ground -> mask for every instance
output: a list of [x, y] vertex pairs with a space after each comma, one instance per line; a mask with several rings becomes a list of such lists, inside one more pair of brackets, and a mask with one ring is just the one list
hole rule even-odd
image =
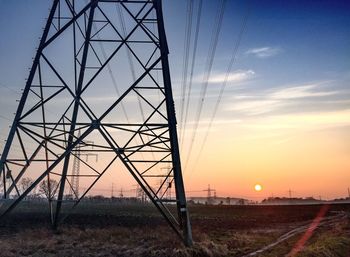
[[82, 203], [73, 215], [68, 217], [55, 233], [50, 227], [47, 214], [43, 205], [25, 203], [9, 215], [0, 221], [0, 256], [6, 257], [23, 256], [118, 256], [136, 257], [143, 256], [196, 256], [200, 257], [211, 256], [258, 256], [275, 257], [285, 256], [312, 257], [333, 256], [350, 257], [350, 205], [341, 204], [325, 206], [321, 205], [287, 206], [210, 206], [190, 205], [191, 220], [193, 228], [194, 246], [190, 248], [184, 246], [181, 242], [151, 205], [121, 204], [104, 203]]

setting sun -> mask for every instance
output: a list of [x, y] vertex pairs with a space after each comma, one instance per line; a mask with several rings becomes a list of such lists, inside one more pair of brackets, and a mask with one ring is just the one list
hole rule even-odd
[[262, 190], [262, 186], [260, 184], [256, 184], [254, 188], [256, 192], [257, 191], [258, 192]]

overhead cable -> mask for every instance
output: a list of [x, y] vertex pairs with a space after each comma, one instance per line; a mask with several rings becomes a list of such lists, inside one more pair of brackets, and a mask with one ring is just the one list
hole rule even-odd
[[216, 50], [220, 32], [221, 30], [224, 13], [227, 0], [221, 0], [218, 9], [215, 23], [213, 28], [211, 42], [206, 62], [205, 71], [203, 77], [201, 89], [195, 118], [194, 123], [189, 149], [185, 166], [185, 171], [186, 169], [192, 153], [194, 143], [196, 138], [199, 122], [201, 115], [206, 94], [209, 80], [215, 55]]
[[[185, 31], [184, 48], [183, 62], [182, 79], [181, 91], [180, 106], [180, 129], [181, 135], [183, 134], [184, 120], [185, 94], [186, 96], [187, 86], [188, 71], [189, 55], [190, 48], [191, 34], [192, 27], [193, 5], [193, 0], [188, 0], [187, 9], [186, 27]], [[183, 138], [181, 136], [180, 138], [180, 142], [183, 142]]]
[[181, 149], [183, 148], [184, 140], [185, 142], [186, 129], [188, 118], [189, 108], [190, 98], [191, 100], [192, 86], [194, 69], [196, 62], [196, 58], [198, 43], [199, 32], [201, 19], [202, 7], [202, 0], [199, 0], [199, 4], [197, 12], [196, 27], [195, 32], [194, 43], [191, 61], [190, 80], [189, 78], [188, 89], [187, 94], [185, 98], [186, 103], [185, 108], [185, 113], [182, 130], [181, 133]]
[[212, 125], [217, 113], [219, 107], [222, 100], [223, 94], [226, 88], [229, 77], [232, 71], [233, 64], [235, 63], [237, 55], [238, 50], [244, 33], [246, 29], [246, 26], [247, 22], [250, 12], [250, 8], [248, 7], [245, 15], [243, 18], [239, 34], [238, 35], [237, 39], [233, 47], [232, 52], [231, 58], [228, 66], [227, 69], [224, 80], [221, 86], [219, 94], [211, 117], [201, 146], [199, 152], [195, 165], [196, 166], [198, 162], [206, 143], [208, 138], [209, 133], [211, 129]]

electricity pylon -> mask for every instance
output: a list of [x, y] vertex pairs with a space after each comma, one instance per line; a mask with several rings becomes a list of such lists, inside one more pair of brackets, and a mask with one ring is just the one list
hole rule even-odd
[[[56, 228], [61, 219], [61, 209], [67, 207], [64, 197], [69, 191], [69, 170], [72, 166], [71, 156], [77, 157], [86, 168], [85, 174], [79, 174], [86, 189], [70, 208], [74, 208], [107, 171], [117, 172], [123, 167], [137, 182], [171, 227], [188, 245], [192, 245], [192, 237], [181, 170], [174, 104], [172, 93], [168, 59], [168, 48], [164, 27], [161, 0], [64, 0], [54, 0], [12, 125], [1, 157], [0, 168], [1, 173], [3, 197], [11, 200], [2, 213], [3, 216], [12, 210], [40, 183], [45, 179], [58, 181], [58, 195], [50, 197], [50, 209], [53, 227]], [[99, 165], [93, 166], [75, 155], [83, 143], [94, 141], [94, 150], [99, 156]], [[172, 213], [166, 198], [159, 197], [158, 190], [164, 190], [170, 177], [174, 182], [176, 212]], [[17, 183], [25, 176], [31, 176], [35, 181], [23, 192], [18, 192]], [[167, 173], [161, 172], [159, 167], [165, 164], [172, 166]], [[165, 182], [159, 185], [159, 178]], [[158, 189], [154, 190], [154, 185], [158, 185]]]
[[79, 185], [80, 167], [80, 160], [81, 156], [80, 152], [80, 148], [77, 148], [74, 153], [75, 155], [73, 161], [72, 173], [70, 181], [70, 191], [69, 195], [72, 197], [77, 198], [79, 198]]
[[[96, 162], [98, 159], [98, 155], [96, 154], [87, 152], [86, 147], [87, 146], [91, 146], [93, 147], [94, 142], [87, 141], [86, 144], [81, 144], [77, 146], [74, 150], [73, 155], [74, 155], [71, 175], [69, 189], [69, 198], [74, 198], [79, 199], [80, 191], [79, 185], [80, 173], [81, 159], [84, 155], [86, 158], [86, 162], [88, 161], [88, 157], [90, 156], [94, 156], [96, 158]], [[80, 137], [80, 130], [78, 133], [78, 137]], [[85, 153], [80, 153], [83, 151]]]

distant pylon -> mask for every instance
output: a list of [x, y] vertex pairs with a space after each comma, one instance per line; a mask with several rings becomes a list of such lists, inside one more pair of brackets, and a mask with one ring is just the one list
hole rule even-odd
[[212, 191], [214, 194], [214, 198], [216, 198], [216, 191], [215, 189], [211, 189], [210, 184], [208, 184], [208, 188], [203, 190], [203, 191], [207, 192], [207, 202], [208, 204], [212, 204], [213, 202]]
[[160, 186], [165, 187], [164, 192], [163, 194], [162, 192], [162, 197], [166, 197], [164, 198], [171, 200], [172, 194], [172, 188], [173, 178], [168, 175], [171, 174], [171, 169], [173, 169], [169, 166], [161, 168], [161, 170], [165, 170], [166, 171], [164, 175], [165, 177], [166, 175], [166, 180], [161, 182], [165, 184]]
[[[80, 193], [79, 183], [81, 162], [84, 161], [80, 158], [85, 157], [86, 157], [86, 162], [88, 162], [88, 157], [93, 155], [96, 159], [96, 163], [98, 159], [98, 155], [93, 153], [89, 151], [86, 147], [93, 147], [94, 142], [90, 141], [86, 141], [85, 144], [80, 143], [72, 152], [73, 156], [73, 164], [69, 188], [69, 196], [76, 199], [79, 199]], [[78, 132], [78, 137], [81, 137], [80, 130]]]
[[[71, 179], [70, 195], [75, 198], [79, 198], [79, 185], [80, 167], [80, 160], [81, 156], [80, 151], [80, 147], [77, 147], [74, 151], [73, 153], [74, 155]], [[80, 130], [78, 133], [78, 137], [80, 137]]]
[[[193, 243], [181, 169], [175, 114], [168, 59], [168, 47], [164, 27], [161, 0], [141, 0], [137, 1], [117, 0], [110, 1], [102, 0], [54, 0], [11, 128], [1, 158], [0, 167], [3, 197], [7, 199], [13, 199], [12, 204], [4, 206], [2, 216], [14, 209], [42, 180], [49, 177], [58, 182], [58, 195], [52, 198], [52, 221], [54, 229], [59, 224], [61, 208], [74, 208], [107, 171], [125, 168], [137, 182], [171, 227], [189, 246]], [[80, 158], [80, 168], [84, 167], [84, 174], [79, 174], [79, 180], [86, 188], [72, 206], [64, 203], [64, 196], [68, 194], [69, 171], [72, 167], [71, 157], [78, 151], [83, 155], [82, 145], [86, 145], [88, 141], [94, 141], [94, 152], [98, 153], [102, 163], [98, 165], [89, 164]], [[161, 177], [164, 181], [173, 178], [177, 206], [175, 214], [167, 206], [167, 199], [158, 196], [154, 187]], [[17, 188], [18, 181], [24, 176], [31, 176], [34, 180], [33, 184], [20, 194]], [[165, 163], [172, 166], [168, 175], [161, 174], [159, 167]], [[125, 59], [129, 59], [128, 65]]]

